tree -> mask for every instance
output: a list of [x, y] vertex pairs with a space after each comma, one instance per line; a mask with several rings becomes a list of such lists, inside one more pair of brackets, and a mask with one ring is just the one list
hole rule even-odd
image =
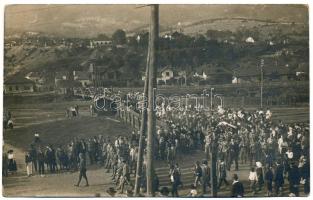
[[139, 78], [139, 73], [141, 66], [141, 59], [138, 55], [138, 54], [131, 52], [127, 52], [124, 57], [123, 59], [124, 61], [124, 66], [128, 72], [128, 76], [135, 79]]
[[118, 45], [126, 44], [127, 38], [126, 40], [126, 35], [125, 31], [124, 31], [120, 29], [119, 29], [115, 31], [112, 36], [112, 40], [113, 44]]
[[97, 40], [106, 41], [111, 39], [106, 35], [107, 34], [102, 33], [97, 36]]

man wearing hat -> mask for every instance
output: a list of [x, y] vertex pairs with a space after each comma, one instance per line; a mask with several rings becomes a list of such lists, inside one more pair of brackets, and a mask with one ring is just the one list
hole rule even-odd
[[243, 197], [244, 195], [244, 189], [243, 184], [239, 181], [238, 176], [237, 174], [233, 174], [233, 180], [231, 192], [231, 197]]
[[206, 193], [206, 189], [208, 185], [210, 188], [210, 169], [209, 169], [207, 160], [203, 160], [202, 163], [201, 167], [202, 171], [202, 193], [204, 194]]
[[274, 175], [275, 187], [275, 191], [276, 195], [278, 195], [282, 188], [284, 183], [284, 167], [279, 160], [276, 164], [276, 167]]
[[34, 136], [34, 142], [37, 146], [40, 142], [41, 144], [41, 141], [38, 133], [35, 133]]
[[219, 178], [218, 189], [220, 188], [223, 182], [227, 185], [229, 185], [228, 181], [226, 179], [227, 176], [226, 165], [223, 159], [221, 158], [220, 157], [218, 168], [218, 176]]

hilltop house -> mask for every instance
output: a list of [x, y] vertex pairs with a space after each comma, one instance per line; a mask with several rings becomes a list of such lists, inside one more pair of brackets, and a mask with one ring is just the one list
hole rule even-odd
[[174, 72], [172, 68], [168, 66], [167, 66], [163, 68], [159, 71], [159, 72], [161, 76], [157, 77], [157, 83], [159, 83], [161, 81], [163, 81], [166, 85], [167, 81], [168, 81], [173, 78], [174, 78]]
[[35, 82], [24, 77], [18, 76], [13, 76], [15, 77], [11, 77], [4, 81], [4, 91], [6, 94], [23, 93], [30, 93], [35, 91]]
[[[178, 84], [183, 85], [181, 84], [186, 84], [187, 74], [186, 76], [186, 71], [182, 70], [177, 70], [173, 68], [170, 66], [165, 66], [165, 67], [159, 70], [158, 71], [157, 83], [161, 85], [163, 84], [167, 85], [168, 84]], [[144, 80], [146, 78], [143, 76], [142, 80]]]

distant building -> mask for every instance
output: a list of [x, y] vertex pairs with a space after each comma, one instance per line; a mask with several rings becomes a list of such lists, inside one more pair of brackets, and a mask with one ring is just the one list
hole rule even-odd
[[170, 68], [172, 67], [167, 66], [165, 67], [160, 70], [160, 74], [161, 76], [157, 78], [157, 82], [162, 81], [166, 84], [166, 82], [173, 78], [174, 78], [174, 71]]
[[78, 71], [73, 71], [73, 74], [74, 80], [80, 82], [83, 87], [86, 87], [92, 84], [91, 77], [89, 73], [88, 72]]
[[41, 73], [37, 72], [31, 72], [27, 74], [25, 78], [26, 78], [33, 81], [37, 84], [44, 84], [45, 80]]
[[49, 90], [49, 87], [47, 83], [46, 84], [46, 80], [42, 73], [36, 72], [31, 72], [27, 74], [25, 78], [30, 80], [34, 82], [36, 87], [36, 90], [37, 92], [42, 91]]
[[89, 48], [93, 49], [94, 48], [106, 46], [110, 46], [112, 45], [112, 41], [106, 40], [108, 41], [104, 40], [92, 40], [94, 41], [90, 41], [90, 43]]
[[111, 82], [112, 84], [112, 82], [120, 80], [123, 73], [124, 72], [120, 69], [122, 68], [117, 69], [111, 68], [108, 66], [96, 66], [92, 63], [90, 63], [88, 71], [90, 75], [90, 80], [94, 86], [106, 86]]
[[232, 80], [232, 84], [240, 84], [241, 83], [241, 79], [237, 77], [233, 76]]
[[60, 81], [68, 80], [69, 78], [68, 72], [56, 72], [55, 77], [55, 85], [57, 86]]
[[4, 81], [4, 90], [6, 94], [23, 93], [30, 93], [35, 91], [35, 82], [24, 77], [14, 76]]
[[309, 80], [309, 65], [305, 63], [300, 63], [296, 69], [296, 76], [297, 80]]
[[248, 78], [243, 76], [241, 77], [237, 76], [239, 77], [233, 76], [232, 80], [232, 84], [238, 84], [251, 83], [252, 81], [248, 79]]
[[269, 41], [269, 45], [272, 46], [276, 44], [272, 41]]
[[199, 80], [198, 84], [228, 84], [232, 82], [232, 72], [226, 69], [225, 67], [219, 66], [215, 64], [205, 64], [201, 66], [200, 66], [197, 71], [194, 72], [194, 76], [193, 77]]
[[251, 37], [247, 37], [249, 38], [246, 38], [245, 42], [248, 43], [255, 43], [255, 40]]
[[[177, 84], [181, 85], [186, 84], [187, 80], [187, 72], [184, 70], [179, 70], [175, 69], [170, 66], [166, 66], [158, 71], [157, 83], [160, 84], [166, 84], [164, 85], [171, 84]], [[145, 80], [145, 76], [142, 76], [142, 80]]]

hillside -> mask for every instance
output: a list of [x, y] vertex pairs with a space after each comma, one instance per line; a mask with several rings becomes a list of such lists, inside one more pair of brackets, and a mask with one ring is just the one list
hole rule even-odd
[[[26, 31], [33, 31], [51, 33], [55, 34], [61, 37], [81, 37], [79, 38], [93, 37], [100, 33], [104, 33], [110, 35], [117, 29], [123, 29], [127, 32], [135, 32], [135, 29], [146, 26], [149, 22], [149, 10], [146, 6], [136, 10], [137, 5], [43, 5], [10, 5], [5, 7], [5, 32], [9, 34], [13, 32], [9, 30], [25, 32]], [[221, 18], [239, 18], [265, 20], [280, 22], [308, 23], [308, 7], [305, 5], [264, 5], [260, 4], [256, 5], [236, 5], [228, 4], [221, 5], [190, 4], [186, 5], [160, 5], [160, 26], [167, 27], [177, 28], [178, 24], [184, 25], [196, 23], [199, 21]]]
[[[89, 57], [90, 52], [85, 50], [80, 52], [75, 52], [69, 49], [57, 47], [38, 47], [25, 45], [21, 45], [5, 50], [5, 57], [4, 61], [5, 69], [5, 75], [8, 76], [18, 73], [25, 74], [33, 70], [36, 71], [38, 70], [43, 71], [50, 71], [65, 70], [69, 67], [84, 61], [85, 59]], [[64, 66], [68, 64], [68, 66]]]
[[[205, 65], [223, 68], [238, 75], [253, 75], [258, 69], [261, 57], [265, 59], [265, 69], [266, 73], [275, 76], [282, 74], [294, 74], [300, 65], [308, 72], [309, 51], [308, 40], [308, 26], [302, 23], [282, 22], [270, 20], [250, 19], [238, 18], [221, 18], [209, 19], [181, 25], [181, 30], [176, 30], [175, 27], [169, 28], [164, 26], [161, 30], [159, 68], [169, 65], [181, 70], [186, 70], [190, 73], [201, 70]], [[40, 71], [47, 72], [70, 71], [91, 59], [96, 65], [108, 67], [108, 69], [117, 70], [123, 74], [120, 78], [137, 80], [141, 78], [141, 74], [144, 70], [147, 50], [148, 38], [148, 34], [144, 32], [144, 27], [141, 27], [140, 31], [141, 39], [139, 44], [136, 40], [137, 35], [132, 36], [130, 34], [124, 41], [128, 41], [123, 48], [110, 48], [104, 47], [93, 49], [86, 48], [90, 41], [87, 39], [72, 38], [65, 39], [53, 37], [53, 39], [47, 36], [40, 38], [41, 45], [35, 45], [38, 41], [40, 34], [33, 37], [31, 44], [22, 43], [5, 49], [4, 53], [5, 75], [6, 77], [13, 74], [20, 73], [24, 75], [31, 71]], [[49, 40], [57, 40], [58, 44], [45, 45]], [[249, 37], [253, 38], [253, 43], [248, 43], [244, 40]], [[166, 38], [164, 34], [171, 34], [173, 39]], [[71, 48], [69, 44], [75, 44]]]
[[198, 22], [186, 25], [187, 26], [182, 26], [182, 29], [185, 34], [189, 34], [193, 35], [198, 34], [205, 34], [207, 30], [212, 30], [227, 31], [236, 32], [242, 29], [249, 29], [258, 31], [265, 36], [275, 32], [275, 30], [279, 29], [283, 30], [283, 34], [290, 34], [296, 32], [303, 32], [307, 28], [308, 28], [306, 24], [300, 23], [295, 24], [284, 22], [277, 22], [262, 20], [253, 19], [237, 18], [221, 18], [219, 19], [215, 19], [205, 20]]

